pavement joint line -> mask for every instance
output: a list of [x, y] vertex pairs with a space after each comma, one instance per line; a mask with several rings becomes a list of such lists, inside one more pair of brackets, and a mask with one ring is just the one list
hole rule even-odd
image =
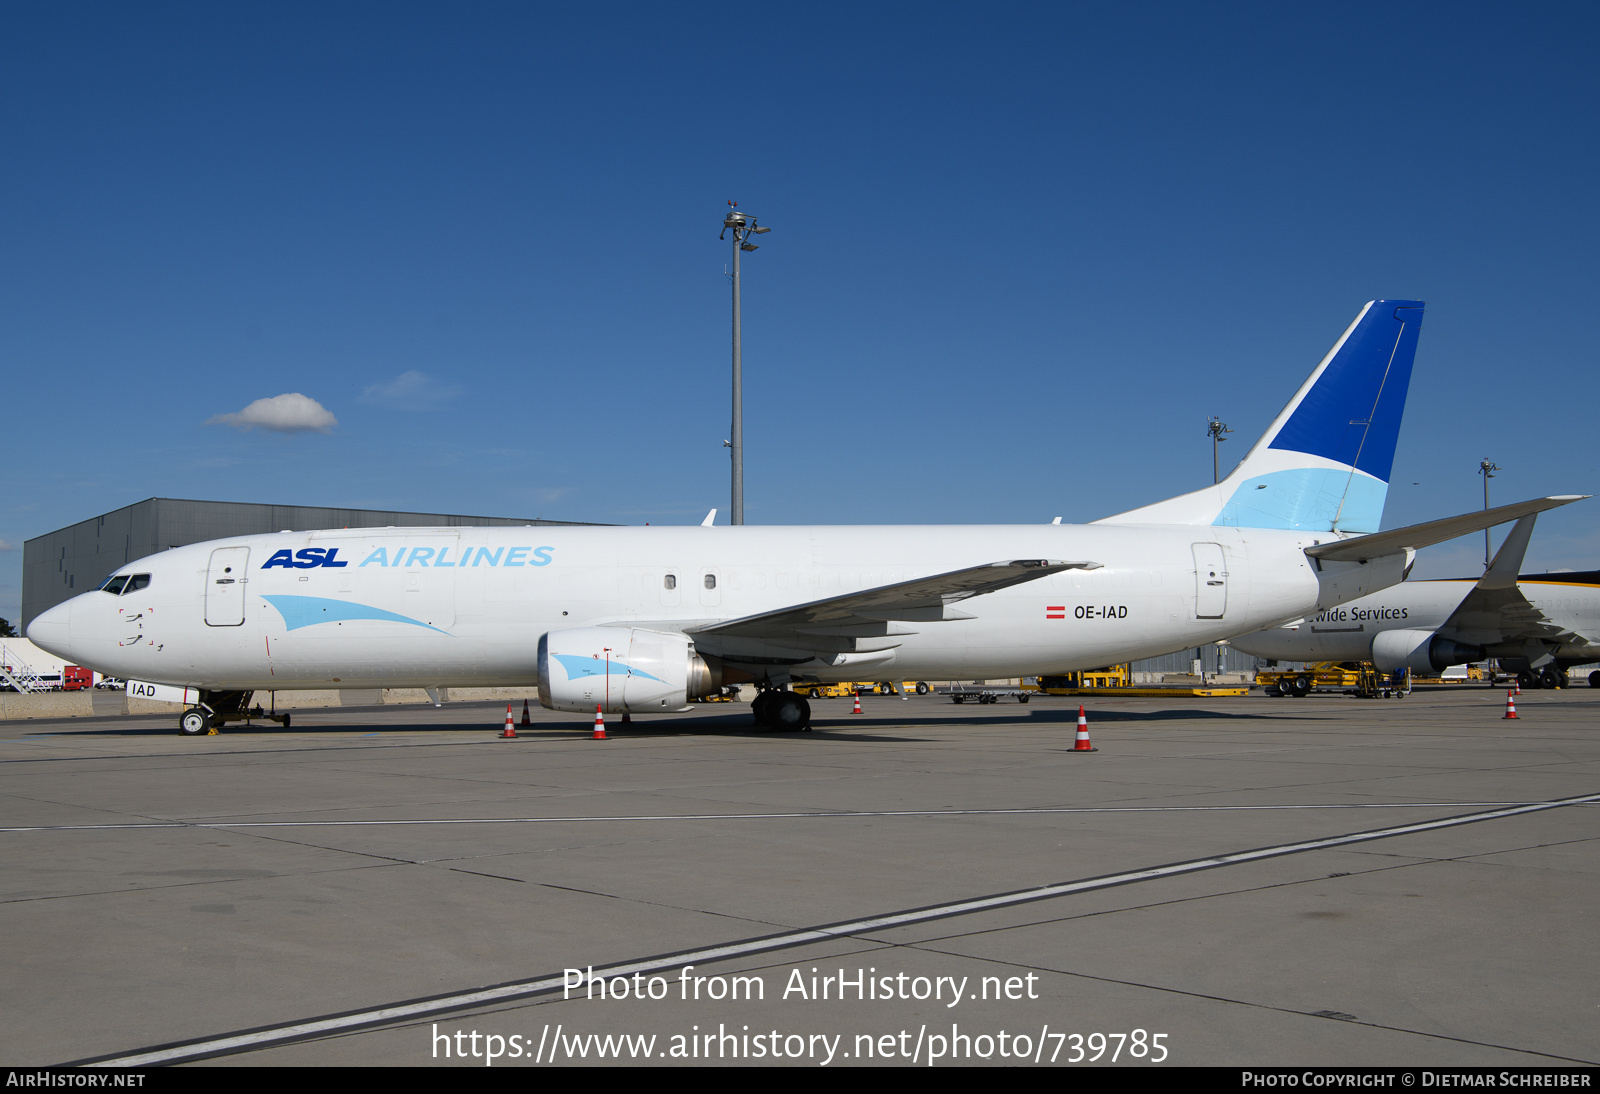
[[[571, 816], [561, 817], [396, 819], [372, 820], [319, 821], [312, 820], [118, 823], [76, 825], [0, 827], [0, 833], [160, 829], [240, 829], [290, 827], [351, 827], [507, 824], [809, 819], [884, 817], [994, 816], [1129, 813], [1354, 810], [1381, 809], [1427, 809], [1549, 807], [1549, 802], [1458, 801], [1454, 802], [1407, 802], [1204, 806], [1100, 806], [1003, 809], [907, 810], [883, 811], [820, 811], [767, 813]], [[1600, 804], [1600, 795], [1564, 800], [1563, 804]]]
[[[1010, 961], [1001, 958], [983, 957], [978, 960], [1019, 969], [1026, 969], [1149, 991], [1182, 996], [1311, 1019], [1345, 1021], [1352, 1025], [1479, 1047], [1492, 1048], [1555, 1060], [1580, 1064], [1593, 1064], [1597, 1061], [1561, 1055], [1534, 1049], [1350, 1017], [1337, 1018], [1325, 1012], [1314, 1012], [1287, 1006], [1191, 990], [1142, 981], [1127, 980], [1078, 971]], [[900, 947], [968, 960], [974, 959], [974, 955], [952, 950], [942, 950], [922, 942], [894, 944]]]
[[[600, 973], [606, 977], [627, 976], [788, 948], [814, 942], [1039, 901], [1057, 897], [1345, 845], [1425, 832], [1600, 801], [1600, 792], [1347, 834], [1228, 853], [1136, 870], [889, 913], [604, 966]], [[126, 1054], [74, 1061], [61, 1066], [144, 1067], [225, 1055], [348, 1030], [548, 993], [563, 987], [564, 977], [552, 975], [452, 994], [400, 1002], [377, 1008], [333, 1014], [292, 1023], [232, 1032], [218, 1036], [156, 1046]]]

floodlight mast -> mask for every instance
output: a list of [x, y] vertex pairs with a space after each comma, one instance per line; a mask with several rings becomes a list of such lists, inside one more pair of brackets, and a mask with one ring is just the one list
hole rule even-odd
[[[1493, 472], [1503, 470], [1486, 456], [1479, 465], [1478, 473], [1484, 477], [1484, 508], [1486, 512], [1489, 507], [1489, 480], [1494, 477]], [[1491, 565], [1491, 548], [1490, 531], [1487, 527], [1484, 531], [1485, 537], [1485, 559], [1484, 568], [1486, 573]]]
[[724, 239], [732, 230], [732, 263], [730, 276], [732, 289], [732, 421], [730, 439], [724, 444], [731, 449], [732, 471], [730, 524], [744, 525], [741, 328], [740, 266], [741, 252], [758, 250], [758, 245], [748, 242], [749, 235], [767, 233], [771, 228], [757, 227], [757, 217], [739, 211], [736, 201], [729, 200], [729, 207], [719, 239]]
[[1208, 433], [1213, 442], [1214, 484], [1220, 481], [1218, 445], [1227, 439], [1222, 435], [1233, 431], [1217, 417], [1213, 416], [1208, 423]]

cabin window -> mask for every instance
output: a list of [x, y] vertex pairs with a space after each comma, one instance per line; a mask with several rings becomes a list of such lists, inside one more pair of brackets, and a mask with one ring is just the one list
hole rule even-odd
[[148, 587], [150, 583], [151, 575], [147, 574], [137, 574], [131, 576], [123, 590], [123, 596]]
[[675, 575], [671, 574], [667, 574], [664, 578], [663, 583], [664, 588], [668, 590], [674, 590], [677, 584]]
[[129, 575], [113, 575], [101, 586], [101, 590], [109, 593], [112, 595], [119, 595], [123, 590], [124, 585], [127, 583]]
[[711, 591], [717, 587], [717, 580], [715, 574], [706, 574], [704, 577], [704, 588]]

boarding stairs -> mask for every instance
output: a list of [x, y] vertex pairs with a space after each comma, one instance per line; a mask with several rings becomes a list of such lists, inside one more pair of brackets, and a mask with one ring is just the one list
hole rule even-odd
[[48, 686], [32, 668], [18, 659], [13, 652], [0, 645], [0, 679], [11, 689], [20, 693], [40, 692], [49, 690]]

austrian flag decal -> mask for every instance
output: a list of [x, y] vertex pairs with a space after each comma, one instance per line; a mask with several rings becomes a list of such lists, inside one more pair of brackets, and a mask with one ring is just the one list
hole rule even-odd
[[1065, 619], [1065, 606], [1046, 606], [1046, 619]]

